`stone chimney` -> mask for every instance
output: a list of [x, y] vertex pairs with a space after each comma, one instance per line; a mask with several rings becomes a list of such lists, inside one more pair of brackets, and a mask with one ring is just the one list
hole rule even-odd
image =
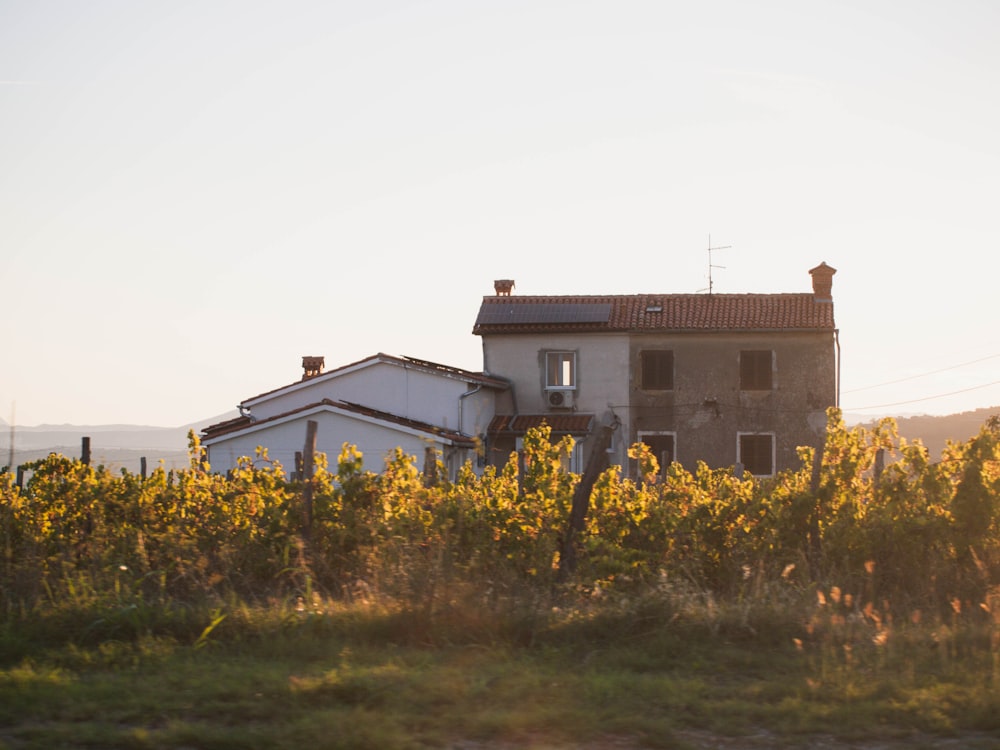
[[494, 281], [494, 288], [497, 296], [510, 296], [515, 284], [514, 280], [510, 279], [500, 279]]
[[838, 271], [824, 262], [809, 271], [812, 277], [813, 290], [814, 296], [817, 300], [832, 301], [832, 281], [833, 275]]
[[302, 356], [302, 362], [303, 372], [302, 381], [316, 376], [322, 373], [325, 365], [325, 358], [322, 356]]

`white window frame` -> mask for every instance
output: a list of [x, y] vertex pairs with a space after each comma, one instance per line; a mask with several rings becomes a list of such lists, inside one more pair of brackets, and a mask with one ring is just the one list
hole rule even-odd
[[744, 466], [744, 470], [750, 470], [746, 466], [742, 459], [742, 438], [745, 436], [770, 437], [771, 443], [771, 472], [768, 474], [753, 474], [753, 476], [768, 477], [774, 476], [776, 472], [776, 448], [777, 446], [776, 433], [772, 432], [748, 431], [737, 432], [737, 441], [736, 448], [737, 462]]
[[[576, 351], [560, 350], [545, 351], [544, 364], [545, 391], [575, 391], [577, 387], [578, 358]], [[554, 369], [549, 365], [553, 358], [558, 358]], [[550, 377], [554, 372], [556, 382], [551, 382]], [[569, 383], [563, 382], [568, 379]]]
[[583, 453], [584, 441], [580, 438], [574, 436], [574, 444], [573, 449], [569, 457], [569, 472], [577, 474], [582, 474], [584, 469]]

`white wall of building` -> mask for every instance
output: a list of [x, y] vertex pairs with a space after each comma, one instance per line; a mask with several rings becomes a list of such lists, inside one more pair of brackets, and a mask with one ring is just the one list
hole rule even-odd
[[625, 334], [564, 334], [526, 335], [519, 334], [490, 336], [484, 338], [484, 369], [489, 373], [495, 373], [509, 380], [514, 388], [519, 413], [542, 413], [549, 410], [545, 395], [544, 352], [561, 350], [577, 352], [575, 411], [595, 414], [600, 418], [608, 412], [610, 404], [626, 409], [629, 402], [629, 340]]
[[277, 392], [249, 399], [245, 403], [255, 418], [262, 420], [328, 399], [355, 403], [371, 408], [471, 435], [484, 432], [492, 415], [494, 393], [485, 388], [464, 398], [461, 396], [476, 386], [460, 378], [393, 361], [364, 362], [355, 367], [329, 372], [287, 387]]
[[[241, 456], [255, 457], [259, 445], [267, 445], [269, 458], [280, 462], [289, 475], [295, 470], [295, 453], [303, 451], [306, 439], [307, 421], [317, 421], [316, 451], [326, 453], [331, 471], [336, 471], [337, 459], [345, 442], [356, 446], [362, 453], [366, 470], [378, 472], [384, 468], [386, 456], [392, 453], [397, 446], [416, 458], [418, 467], [423, 467], [425, 448], [431, 445], [443, 453], [442, 458], [448, 458], [455, 450], [421, 434], [376, 423], [328, 408], [304, 411], [286, 419], [280, 419], [206, 442], [212, 471], [223, 472], [235, 467]], [[448, 462], [450, 468], [456, 468], [467, 458], [476, 459], [471, 451], [461, 451], [462, 455]]]

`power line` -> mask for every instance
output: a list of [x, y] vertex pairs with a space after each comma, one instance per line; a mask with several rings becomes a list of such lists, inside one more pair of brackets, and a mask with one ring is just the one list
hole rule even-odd
[[907, 381], [945, 372], [963, 367], [999, 357], [1000, 353], [967, 362], [958, 364], [932, 371], [885, 382], [844, 391], [841, 393], [853, 393]]
[[927, 397], [896, 402], [859, 407], [842, 407], [842, 411], [858, 411], [870, 409], [874, 409], [904, 405], [931, 400], [981, 389], [1000, 384], [1000, 380], [959, 390]]

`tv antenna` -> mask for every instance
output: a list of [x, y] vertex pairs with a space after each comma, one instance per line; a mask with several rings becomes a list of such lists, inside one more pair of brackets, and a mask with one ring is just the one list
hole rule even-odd
[[712, 295], [713, 287], [713, 269], [717, 268], [721, 269], [725, 269], [725, 266], [715, 265], [712, 262], [712, 254], [713, 250], [731, 249], [731, 246], [719, 246], [713, 247], [710, 234], [709, 233], [708, 242], [708, 256], [709, 260], [708, 265], [708, 278], [709, 280], [708, 293]]

